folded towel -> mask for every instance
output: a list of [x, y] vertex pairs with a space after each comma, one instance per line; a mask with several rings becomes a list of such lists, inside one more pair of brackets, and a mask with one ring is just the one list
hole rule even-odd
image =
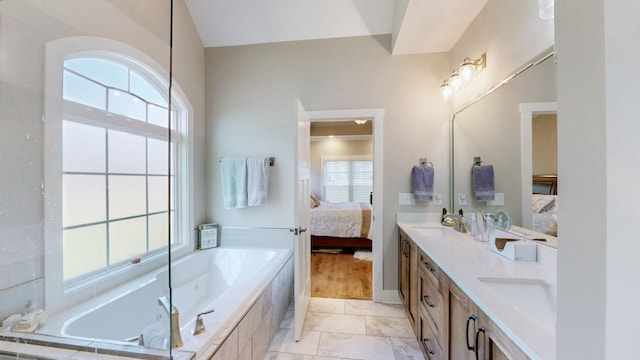
[[473, 189], [476, 200], [481, 201], [494, 200], [495, 187], [494, 186], [494, 172], [493, 165], [474, 165], [472, 168], [472, 181]]
[[223, 158], [221, 161], [221, 169], [224, 204], [225, 209], [236, 208], [243, 208], [247, 206], [247, 163], [246, 158]]
[[247, 159], [247, 190], [248, 206], [257, 206], [266, 203], [268, 190], [269, 168], [269, 158], [265, 157], [251, 157]]
[[414, 166], [412, 170], [414, 197], [415, 201], [433, 201], [434, 176], [434, 168], [431, 166]]

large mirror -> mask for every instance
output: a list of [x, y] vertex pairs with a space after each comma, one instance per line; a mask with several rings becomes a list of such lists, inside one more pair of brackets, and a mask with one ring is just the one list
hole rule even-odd
[[[480, 210], [486, 213], [494, 213], [499, 210], [505, 211], [511, 218], [513, 226], [511, 231], [534, 235], [547, 240], [542, 243], [552, 246], [557, 245], [557, 157], [555, 69], [555, 61], [550, 50], [541, 54], [486, 92], [455, 110], [452, 119], [452, 209], [468, 213]], [[495, 196], [494, 201], [476, 200], [472, 183], [472, 168], [479, 157], [482, 165], [493, 165]]]

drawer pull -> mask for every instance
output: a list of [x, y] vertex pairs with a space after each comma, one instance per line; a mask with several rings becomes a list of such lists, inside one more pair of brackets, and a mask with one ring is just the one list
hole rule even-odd
[[[475, 347], [469, 344], [469, 327], [470, 321], [472, 321], [473, 319], [474, 325], [475, 328], [476, 315], [471, 315], [467, 318], [466, 323], [466, 339], [467, 349], [470, 351], [475, 351]], [[477, 342], [477, 336], [476, 338], [476, 344]]]
[[481, 327], [477, 329], [475, 333], [475, 356], [476, 360], [479, 360], [479, 334], [481, 331], [484, 335], [485, 331], [485, 328], [483, 327]]
[[427, 270], [434, 274], [436, 274], [436, 270], [433, 268], [429, 262], [423, 261], [423, 265], [427, 268]]
[[434, 308], [437, 306], [430, 301], [430, 297], [427, 295], [426, 294], [423, 298], [425, 302], [429, 307]]
[[430, 355], [432, 355], [436, 354], [431, 348], [429, 345], [429, 339], [427, 338], [423, 338], [423, 343], [427, 351]]

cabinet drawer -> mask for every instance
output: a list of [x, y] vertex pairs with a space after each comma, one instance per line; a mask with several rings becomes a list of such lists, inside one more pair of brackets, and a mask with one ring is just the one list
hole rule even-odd
[[433, 332], [431, 328], [428, 323], [429, 316], [422, 311], [418, 311], [418, 322], [417, 326], [418, 338], [419, 343], [425, 355], [427, 360], [442, 360], [442, 349]]
[[438, 292], [441, 292], [441, 279], [442, 277], [440, 268], [435, 264], [432, 259], [421, 250], [419, 251], [418, 266], [419, 268], [423, 269], [427, 276], [427, 277], [432, 283], [434, 285]]
[[443, 296], [429, 279], [429, 275], [422, 269], [418, 269], [418, 294], [419, 298], [418, 300], [419, 306], [425, 314], [428, 314], [432, 329], [437, 341], [441, 344], [443, 343], [442, 332], [442, 321], [444, 312], [443, 301]]

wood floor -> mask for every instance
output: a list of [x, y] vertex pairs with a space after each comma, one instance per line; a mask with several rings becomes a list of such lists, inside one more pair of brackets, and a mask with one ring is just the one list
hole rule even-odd
[[354, 259], [353, 254], [341, 254], [311, 253], [311, 297], [317, 297], [364, 300], [372, 300], [372, 261], [360, 260]]

